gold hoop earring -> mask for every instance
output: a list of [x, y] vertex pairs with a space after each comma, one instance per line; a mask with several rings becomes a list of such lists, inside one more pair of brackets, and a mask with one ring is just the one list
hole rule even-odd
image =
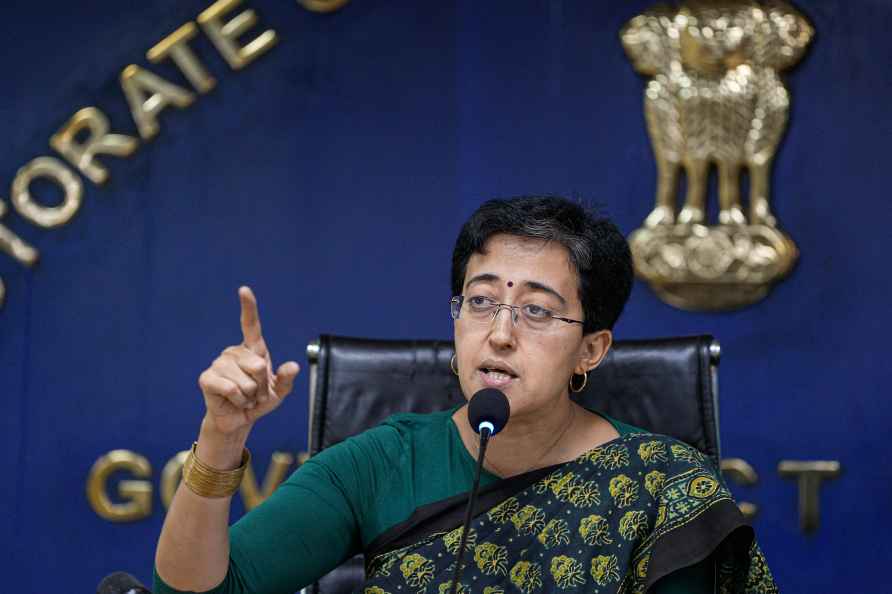
[[577, 388], [573, 386], [573, 379], [577, 374], [573, 374], [570, 379], [569, 386], [570, 390], [575, 393], [581, 392], [585, 387], [587, 383], [587, 372], [584, 372], [583, 375], [584, 379], [581, 386]]
[[457, 376], [459, 375], [458, 371], [456, 367], [456, 354], [453, 354], [453, 355], [450, 361], [450, 367], [453, 373]]

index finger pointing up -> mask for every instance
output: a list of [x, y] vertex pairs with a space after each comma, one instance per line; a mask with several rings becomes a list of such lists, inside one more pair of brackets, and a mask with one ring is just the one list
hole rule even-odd
[[263, 341], [257, 303], [256, 299], [251, 289], [246, 286], [241, 286], [238, 292], [241, 305], [241, 314], [240, 321], [245, 345], [250, 348], [263, 345]]

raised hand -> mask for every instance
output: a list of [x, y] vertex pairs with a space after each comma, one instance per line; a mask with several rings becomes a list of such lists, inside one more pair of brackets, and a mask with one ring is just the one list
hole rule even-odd
[[243, 286], [238, 291], [241, 307], [241, 325], [243, 340], [241, 344], [226, 348], [199, 377], [199, 385], [203, 394], [207, 411], [204, 423], [210, 424], [209, 428], [225, 435], [247, 432], [259, 418], [277, 408], [292, 389], [299, 367], [295, 361], [284, 362], [274, 373], [270, 354], [263, 338], [256, 298], [249, 287]]

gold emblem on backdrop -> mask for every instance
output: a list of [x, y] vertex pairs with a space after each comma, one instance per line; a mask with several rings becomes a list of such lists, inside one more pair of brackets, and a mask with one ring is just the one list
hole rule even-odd
[[[629, 237], [637, 274], [666, 302], [685, 310], [730, 310], [757, 302], [794, 267], [799, 251], [772, 213], [770, 189], [771, 166], [787, 122], [790, 97], [779, 74], [799, 61], [815, 32], [807, 20], [790, 5], [781, 1], [759, 2], [752, 0], [689, 0], [676, 9], [659, 5], [632, 19], [620, 32], [623, 46], [636, 71], [648, 77], [644, 101], [646, 121], [657, 164], [656, 205], [641, 227]], [[707, 221], [708, 175], [714, 165], [718, 182], [718, 221]], [[750, 180], [747, 208], [741, 200], [741, 175], [745, 170]], [[676, 208], [681, 172], [687, 181], [683, 207]]]

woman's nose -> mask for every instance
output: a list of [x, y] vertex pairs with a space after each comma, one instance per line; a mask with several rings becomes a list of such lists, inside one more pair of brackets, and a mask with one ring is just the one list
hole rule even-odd
[[[514, 317], [516, 312], [508, 307], [500, 307], [495, 311], [491, 325], [489, 339], [493, 346], [499, 348], [508, 348], [513, 347], [515, 340], [515, 332], [516, 330]], [[503, 309], [507, 310], [504, 315], [500, 315]]]

